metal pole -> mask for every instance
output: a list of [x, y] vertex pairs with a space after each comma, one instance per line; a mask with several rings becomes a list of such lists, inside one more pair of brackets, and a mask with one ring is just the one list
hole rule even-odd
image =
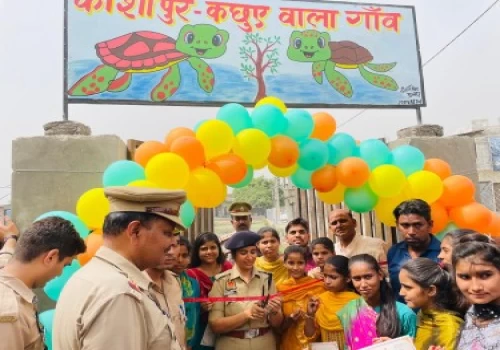
[[68, 0], [64, 0], [64, 23], [63, 34], [64, 32], [63, 41], [64, 39], [63, 47], [64, 51], [63, 68], [64, 69], [63, 74], [63, 120], [65, 121], [69, 120], [68, 113], [68, 102], [67, 91], [68, 79], [67, 75], [68, 61]]
[[416, 108], [417, 123], [418, 125], [422, 125], [422, 117], [421, 108], [419, 107]]

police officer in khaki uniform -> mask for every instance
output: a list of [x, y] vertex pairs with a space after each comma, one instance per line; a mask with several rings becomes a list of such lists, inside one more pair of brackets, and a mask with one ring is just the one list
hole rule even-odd
[[174, 241], [174, 232], [177, 228], [184, 229], [179, 216], [180, 207], [185, 201], [185, 192], [135, 187], [109, 187], [104, 190], [110, 202], [110, 212], [105, 220], [103, 230], [103, 245], [89, 262], [72, 276], [65, 286], [57, 303], [54, 322], [53, 341], [54, 350], [92, 349], [147, 350], [179, 350], [180, 346], [176, 338], [173, 325], [168, 314], [163, 311], [158, 300], [152, 291], [152, 281], [141, 272], [145, 269], [158, 266]]
[[232, 260], [229, 254], [229, 251], [225, 248], [224, 244], [237, 232], [250, 231], [252, 223], [252, 218], [251, 213], [252, 207], [249, 203], [243, 202], [235, 202], [229, 207], [229, 211], [231, 218], [231, 223], [234, 229], [234, 232], [220, 236], [220, 241], [223, 247], [223, 251], [227, 258]]
[[254, 266], [257, 255], [256, 243], [260, 240], [260, 236], [253, 232], [248, 231], [235, 233], [226, 243], [226, 247], [230, 250], [235, 262], [232, 269], [217, 275], [211, 291], [208, 297], [264, 297], [262, 301], [232, 301], [215, 302], [209, 316], [209, 323], [214, 333], [218, 334], [215, 346], [216, 350], [236, 349], [240, 350], [261, 349], [276, 349], [276, 341], [271, 327], [277, 328], [283, 323], [283, 315], [281, 309], [281, 301], [277, 298], [266, 298], [276, 293], [275, 285], [270, 274], [257, 270]]
[[168, 270], [174, 267], [180, 253], [180, 237], [177, 233], [174, 243], [170, 248], [161, 264], [154, 268], [147, 269], [143, 272], [153, 281], [153, 291], [159, 302], [163, 310], [168, 313], [174, 325], [176, 336], [183, 349], [187, 348], [185, 331], [186, 317], [182, 293], [181, 283], [177, 275]]
[[[38, 320], [37, 299], [32, 289], [41, 288], [49, 281], [61, 274], [64, 267], [71, 264], [76, 255], [85, 252], [85, 244], [71, 222], [58, 217], [48, 217], [35, 223], [22, 234], [14, 252], [3, 247], [1, 257], [12, 256], [6, 265], [0, 269], [0, 350], [19, 350], [23, 349], [36, 350], [41, 350], [45, 348], [43, 341], [43, 330]], [[16, 233], [12, 233], [6, 237], [5, 246], [13, 248], [17, 239]]]

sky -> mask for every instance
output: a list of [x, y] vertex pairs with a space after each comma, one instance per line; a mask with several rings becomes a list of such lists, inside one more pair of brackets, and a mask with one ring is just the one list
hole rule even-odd
[[[0, 203], [8, 203], [12, 173], [11, 162], [12, 141], [17, 138], [43, 135], [43, 124], [63, 118], [63, 0], [38, 1], [34, 0], [0, 0], [0, 41], [2, 48], [0, 56]], [[500, 113], [496, 104], [500, 90], [500, 71], [497, 66], [500, 61], [500, 47], [497, 42], [500, 35], [500, 2], [475, 25], [453, 44], [424, 68], [424, 77], [427, 106], [422, 109], [423, 123], [438, 124], [445, 128], [445, 134], [451, 134], [469, 127], [472, 119], [488, 119], [491, 124], [498, 124]], [[83, 123], [91, 127], [94, 135], [115, 134], [123, 139], [162, 140], [169, 129], [179, 126], [193, 127], [199, 120], [214, 117], [217, 109], [202, 107], [109, 106], [71, 105], [69, 109], [69, 118]], [[375, 1], [382, 4], [414, 5], [416, 9], [421, 52], [423, 62], [429, 59], [491, 4], [494, 0], [412, 0]], [[321, 109], [329, 112], [336, 118], [340, 131], [349, 133], [359, 140], [384, 137], [390, 140], [395, 140], [397, 130], [416, 125], [416, 113], [411, 110], [369, 110], [350, 122], [344, 123], [360, 111], [355, 109]]]

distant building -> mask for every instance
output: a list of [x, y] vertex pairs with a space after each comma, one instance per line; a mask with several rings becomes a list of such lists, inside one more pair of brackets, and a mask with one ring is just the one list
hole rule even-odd
[[5, 216], [7, 216], [11, 217], [11, 205], [9, 204], [4, 204], [0, 205], [0, 222], [3, 223], [4, 221]]
[[461, 132], [456, 136], [466, 136], [474, 138], [476, 146], [476, 153], [477, 157], [476, 162], [477, 170], [479, 177], [479, 193], [481, 202], [491, 210], [500, 212], [500, 125], [490, 126], [487, 119], [472, 120], [470, 131]]

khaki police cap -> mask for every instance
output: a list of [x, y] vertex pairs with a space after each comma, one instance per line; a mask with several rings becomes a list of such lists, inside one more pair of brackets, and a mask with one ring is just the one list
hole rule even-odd
[[247, 216], [251, 215], [252, 206], [248, 203], [244, 202], [236, 202], [230, 205], [229, 209], [230, 215], [235, 216]]
[[186, 200], [186, 193], [183, 191], [177, 191], [153, 188], [149, 188], [126, 186], [119, 187], [109, 187], [104, 190], [105, 194], [108, 198], [110, 205], [110, 212], [142, 212], [155, 214], [165, 218], [173, 222], [182, 230], [186, 230], [180, 218], [180, 207]]

